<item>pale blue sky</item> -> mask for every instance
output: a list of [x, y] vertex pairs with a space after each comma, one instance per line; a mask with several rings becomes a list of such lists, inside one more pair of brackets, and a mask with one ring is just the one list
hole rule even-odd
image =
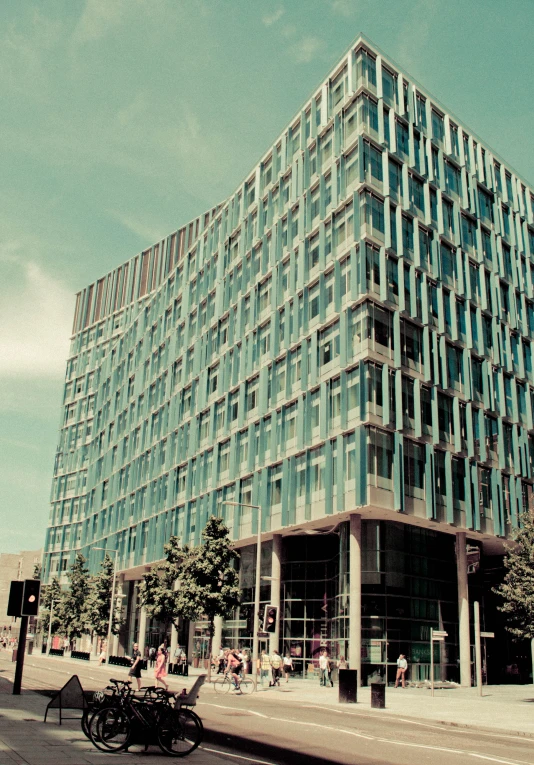
[[291, 0], [93, 0], [2, 0], [0, 7], [0, 136], [3, 151], [0, 174], [0, 552], [39, 547], [44, 537], [64, 371], [75, 291], [228, 196], [276, 137], [361, 30], [485, 140], [527, 179], [534, 179], [532, 146], [534, 53], [532, 43], [534, 0]]

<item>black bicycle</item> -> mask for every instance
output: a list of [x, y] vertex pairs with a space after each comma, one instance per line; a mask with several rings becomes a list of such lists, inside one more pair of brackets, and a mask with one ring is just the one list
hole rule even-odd
[[89, 727], [90, 721], [97, 711], [109, 706], [115, 706], [117, 702], [117, 697], [125, 693], [129, 690], [130, 682], [111, 678], [110, 681], [111, 685], [107, 686], [104, 690], [96, 691], [93, 695], [88, 707], [83, 711], [81, 719], [81, 727], [84, 734], [88, 739], [91, 739]]
[[149, 745], [157, 744], [164, 753], [173, 756], [184, 756], [195, 750], [201, 742], [203, 734], [203, 725], [197, 714], [191, 710], [180, 706], [174, 694], [158, 688], [147, 688], [142, 698], [136, 697], [129, 687], [128, 689], [115, 694], [115, 704], [97, 710], [93, 715], [88, 725], [91, 741], [100, 751], [111, 752], [125, 751], [134, 744], [143, 744], [146, 751]]

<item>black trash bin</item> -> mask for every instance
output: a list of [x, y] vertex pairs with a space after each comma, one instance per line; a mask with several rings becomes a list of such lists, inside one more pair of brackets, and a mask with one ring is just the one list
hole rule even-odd
[[386, 687], [385, 683], [371, 683], [371, 707], [373, 708], [384, 709], [386, 705], [385, 700]]
[[357, 703], [357, 670], [349, 669], [339, 669], [339, 703]]

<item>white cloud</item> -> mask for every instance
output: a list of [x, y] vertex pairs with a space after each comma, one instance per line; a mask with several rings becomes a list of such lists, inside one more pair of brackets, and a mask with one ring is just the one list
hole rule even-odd
[[262, 22], [265, 26], [269, 27], [276, 23], [285, 14], [285, 10], [282, 6], [275, 11], [265, 14], [262, 18]]
[[158, 228], [152, 224], [146, 224], [137, 217], [122, 213], [116, 210], [109, 210], [108, 214], [128, 230], [139, 238], [143, 242], [142, 246], [152, 245], [164, 238], [168, 233], [165, 227]]
[[[398, 43], [396, 55], [400, 63], [413, 77], [418, 77], [425, 73], [420, 71], [420, 63], [424, 59], [426, 46], [430, 42], [432, 31], [435, 27], [436, 17], [442, 10], [437, 0], [418, 0], [411, 9], [409, 14], [405, 21], [398, 30]], [[413, 41], [417, 41], [416, 46]]]
[[303, 38], [292, 47], [292, 53], [297, 63], [308, 63], [313, 60], [313, 59], [324, 46], [324, 42], [316, 37], [308, 36]]
[[138, 0], [87, 0], [84, 8], [72, 35], [72, 42], [81, 44], [94, 41], [103, 37], [114, 28], [120, 25], [126, 10], [133, 5], [139, 5]]
[[34, 261], [24, 260], [16, 254], [29, 251], [14, 243], [0, 244], [0, 261], [3, 273], [9, 277], [4, 280], [4, 286], [0, 294], [0, 378], [63, 378], [68, 351], [75, 297], [67, 287], [47, 273]]

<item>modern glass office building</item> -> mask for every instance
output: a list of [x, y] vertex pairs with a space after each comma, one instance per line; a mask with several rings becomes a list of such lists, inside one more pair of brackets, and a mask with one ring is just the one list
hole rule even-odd
[[[413, 679], [429, 677], [430, 628], [446, 630], [448, 639], [435, 647], [436, 677], [470, 681], [470, 600], [484, 598], [484, 569], [497, 559], [521, 511], [531, 507], [534, 451], [534, 193], [520, 176], [422, 87], [365, 38], [360, 36], [229, 198], [87, 287], [77, 297], [44, 561], [46, 575], [63, 574], [79, 549], [97, 566], [95, 546], [116, 549], [127, 624], [116, 651], [137, 637], [142, 644], [158, 630], [136, 606], [136, 582], [149, 564], [162, 558], [164, 542], [174, 533], [186, 543], [197, 543], [209, 514], [222, 514], [241, 553], [243, 604], [235, 619], [218, 628], [218, 641], [250, 642], [244, 617], [253, 599], [257, 510], [224, 502], [262, 507], [262, 601], [280, 605], [279, 644], [306, 673], [322, 645], [349, 659], [364, 681], [390, 672], [400, 651], [408, 655]], [[205, 634], [202, 623], [173, 638], [202, 653]], [[467, 579], [466, 545], [481, 550], [481, 570]]]

